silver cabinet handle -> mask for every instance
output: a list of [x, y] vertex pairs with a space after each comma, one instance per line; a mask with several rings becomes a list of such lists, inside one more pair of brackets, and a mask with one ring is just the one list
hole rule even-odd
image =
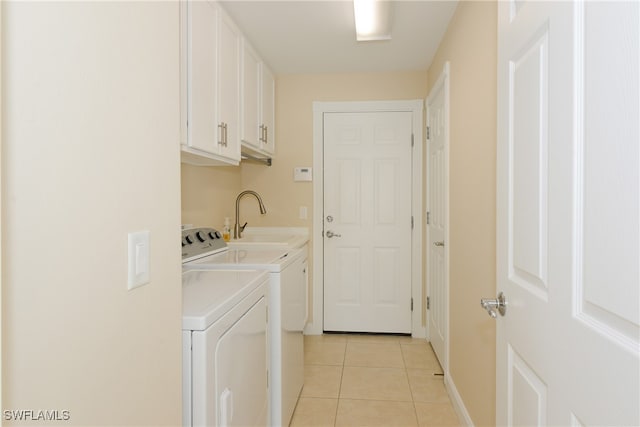
[[497, 316], [496, 310], [501, 316], [505, 316], [507, 307], [507, 303], [505, 295], [501, 292], [497, 295], [497, 299], [481, 299], [480, 303], [482, 307], [486, 310], [491, 317], [495, 319]]
[[218, 125], [219, 133], [219, 138], [218, 145], [224, 146], [225, 145], [225, 141], [223, 140], [225, 139], [224, 122], [222, 122]]
[[223, 145], [221, 146], [227, 147], [228, 143], [228, 127], [227, 123], [223, 122], [222, 122], [217, 126], [220, 130], [220, 139], [219, 137], [218, 145]]
[[443, 247], [445, 246], [444, 241], [437, 241], [432, 243], [434, 244], [432, 245], [439, 247]]
[[327, 230], [325, 234], [327, 238], [337, 237], [341, 237], [341, 235], [333, 232], [331, 230]]

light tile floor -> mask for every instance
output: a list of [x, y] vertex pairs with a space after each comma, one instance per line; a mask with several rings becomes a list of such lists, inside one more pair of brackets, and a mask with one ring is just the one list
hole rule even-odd
[[291, 422], [291, 426], [456, 426], [460, 425], [445, 389], [442, 376], [433, 375], [442, 372], [430, 345], [426, 341], [400, 336], [378, 335], [325, 334], [320, 336], [305, 336], [305, 383]]

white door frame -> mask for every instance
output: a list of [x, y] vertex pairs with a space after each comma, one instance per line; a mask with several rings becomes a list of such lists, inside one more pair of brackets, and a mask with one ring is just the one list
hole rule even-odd
[[[436, 82], [431, 89], [426, 99], [425, 104], [427, 111], [427, 125], [429, 125], [428, 120], [428, 111], [431, 99], [440, 89], [444, 91], [445, 132], [444, 139], [444, 206], [444, 239], [445, 243], [444, 250], [444, 266], [445, 270], [444, 279], [444, 293], [445, 297], [444, 306], [444, 359], [441, 363], [446, 378], [449, 378], [449, 311], [450, 302], [449, 295], [450, 263], [450, 249], [449, 190], [450, 122], [450, 64], [447, 60]], [[429, 186], [427, 180], [428, 170], [424, 178], [425, 198], [427, 210], [429, 212], [429, 200], [428, 196]], [[425, 306], [425, 311], [427, 322], [427, 338], [430, 339], [430, 331], [429, 316]], [[430, 289], [429, 274], [425, 276], [427, 296], [431, 294]], [[428, 269], [428, 251], [425, 252], [425, 262]], [[426, 241], [429, 242], [428, 235]], [[428, 160], [426, 164], [428, 168]]]
[[404, 101], [329, 102], [313, 102], [313, 217], [312, 237], [313, 269], [313, 312], [312, 321], [307, 324], [304, 334], [313, 335], [323, 334], [323, 292], [324, 282], [323, 219], [324, 170], [323, 157], [323, 113], [356, 112], [393, 112], [404, 111], [413, 113], [413, 133], [414, 143], [412, 157], [412, 213], [414, 226], [412, 236], [412, 263], [411, 282], [413, 303], [412, 322], [412, 337], [426, 338], [426, 329], [422, 324], [423, 302], [422, 287], [422, 216], [423, 178], [422, 174], [423, 146], [422, 128], [424, 105], [423, 100]]

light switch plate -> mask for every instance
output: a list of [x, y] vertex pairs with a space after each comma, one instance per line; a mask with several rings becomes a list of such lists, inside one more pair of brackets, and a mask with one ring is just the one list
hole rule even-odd
[[312, 181], [312, 168], [310, 167], [295, 167], [294, 170], [294, 181]]
[[128, 234], [128, 289], [130, 290], [149, 283], [149, 259], [150, 247], [149, 240], [150, 232], [145, 230]]

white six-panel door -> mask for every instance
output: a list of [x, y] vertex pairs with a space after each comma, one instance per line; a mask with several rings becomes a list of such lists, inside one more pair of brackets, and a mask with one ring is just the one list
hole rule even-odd
[[411, 229], [412, 161], [411, 152], [412, 112], [370, 112], [366, 113], [324, 113], [324, 330], [331, 331], [384, 332], [411, 333]]
[[446, 145], [448, 118], [447, 112], [448, 68], [448, 62], [441, 75], [436, 82], [427, 99], [427, 197], [427, 242], [426, 246], [427, 268], [427, 281], [429, 300], [428, 312], [429, 334], [429, 339], [436, 355], [442, 367], [446, 369], [446, 354], [448, 299], [447, 279], [448, 275], [446, 232], [445, 226], [447, 219], [447, 159]]
[[640, 81], [640, 2], [543, 2], [499, 1], [498, 34], [498, 137], [497, 204], [498, 290], [504, 292], [508, 301], [506, 316], [497, 318], [497, 425], [640, 425], [639, 394], [640, 254], [639, 116]]

